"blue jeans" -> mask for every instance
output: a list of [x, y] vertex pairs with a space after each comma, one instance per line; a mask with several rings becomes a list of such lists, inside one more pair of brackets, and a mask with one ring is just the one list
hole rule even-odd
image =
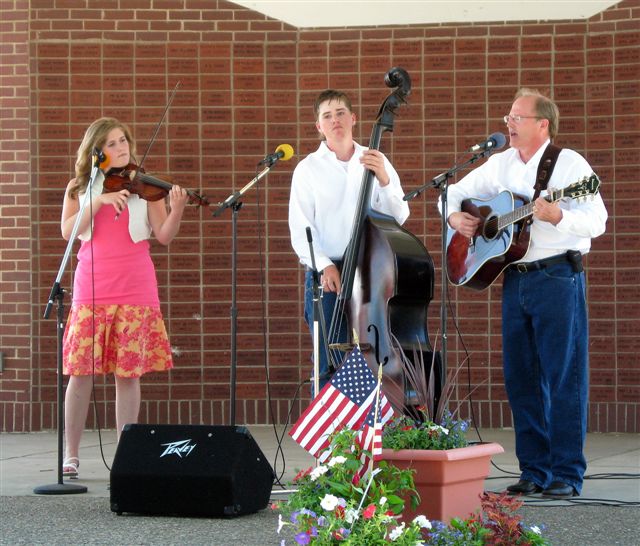
[[[313, 343], [313, 323], [314, 319], [313, 300], [313, 271], [306, 271], [305, 276], [305, 289], [304, 318], [310, 330]], [[321, 327], [319, 326], [319, 379], [320, 390], [330, 380], [328, 359]], [[337, 296], [335, 292], [324, 292], [320, 300], [328, 335]], [[347, 342], [347, 329], [346, 320], [343, 320], [339, 337], [336, 342]]]
[[520, 463], [521, 477], [545, 488], [553, 481], [560, 481], [572, 486], [580, 494], [586, 465], [583, 450], [586, 434], [588, 402], [588, 327], [584, 272], [575, 273], [569, 263], [559, 263], [541, 270], [525, 273], [509, 270], [505, 273], [503, 289], [502, 316], [503, 351], [505, 386], [513, 414], [516, 442], [516, 454]]

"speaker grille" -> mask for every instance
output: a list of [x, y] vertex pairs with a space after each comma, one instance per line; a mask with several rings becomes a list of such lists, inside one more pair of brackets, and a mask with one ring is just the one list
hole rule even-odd
[[236, 516], [255, 512], [267, 506], [273, 481], [273, 472], [264, 455], [246, 427], [191, 425], [135, 425], [125, 425], [115, 456], [110, 477], [111, 510], [118, 513], [131, 512], [154, 514], [199, 516]]

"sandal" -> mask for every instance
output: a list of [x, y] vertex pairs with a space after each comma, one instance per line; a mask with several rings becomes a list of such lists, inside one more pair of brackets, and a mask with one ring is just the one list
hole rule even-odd
[[76, 457], [70, 457], [65, 459], [63, 463], [63, 476], [72, 479], [77, 479], [78, 475], [79, 459]]

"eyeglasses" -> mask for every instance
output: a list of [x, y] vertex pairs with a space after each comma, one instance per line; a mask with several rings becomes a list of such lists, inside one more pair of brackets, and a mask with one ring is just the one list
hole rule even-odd
[[514, 122], [518, 124], [519, 123], [524, 119], [541, 119], [537, 116], [533, 116], [513, 115], [506, 115], [502, 118], [507, 125], [510, 119]]

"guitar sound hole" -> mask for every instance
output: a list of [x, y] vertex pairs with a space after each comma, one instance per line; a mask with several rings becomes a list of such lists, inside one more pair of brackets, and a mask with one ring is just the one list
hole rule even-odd
[[494, 239], [497, 235], [499, 230], [498, 229], [498, 220], [497, 216], [490, 216], [485, 222], [483, 229], [483, 235], [485, 239], [490, 240]]

